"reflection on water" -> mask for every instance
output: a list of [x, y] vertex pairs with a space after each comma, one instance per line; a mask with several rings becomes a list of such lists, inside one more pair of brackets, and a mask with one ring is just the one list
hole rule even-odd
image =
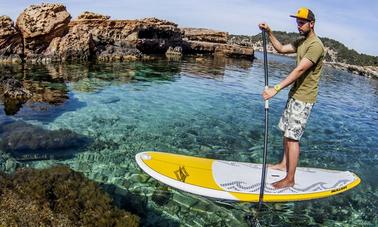
[[[153, 81], [174, 81], [176, 76], [182, 72], [188, 75], [212, 78], [222, 78], [226, 69], [226, 65], [235, 65], [240, 68], [249, 68], [252, 63], [247, 60], [238, 60], [221, 57], [209, 58], [198, 57], [200, 58], [189, 58], [186, 64], [181, 64], [181, 58], [175, 61], [141, 62], [117, 63], [105, 63], [93, 64], [89, 63], [75, 64], [29, 64], [23, 65], [9, 64], [4, 64], [0, 65], [0, 72], [8, 78], [13, 78], [21, 83], [22, 88], [31, 93], [31, 96], [25, 99], [19, 99], [9, 98], [3, 95], [0, 100], [4, 104], [5, 112], [9, 115], [17, 114], [24, 104], [37, 112], [39, 108], [48, 109], [48, 105], [56, 106], [63, 105], [69, 97], [69, 91], [66, 84], [70, 82], [73, 86], [73, 90], [83, 92], [92, 92], [100, 90], [104, 87], [132, 82]], [[4, 82], [0, 86], [0, 92], [4, 93]], [[46, 103], [41, 105], [35, 103]], [[1, 78], [3, 82], [5, 78]]]
[[[77, 148], [75, 157], [66, 157], [62, 160], [31, 161], [23, 164], [41, 168], [57, 163], [63, 163], [97, 181], [107, 184], [105, 188], [121, 204], [126, 199], [135, 203], [135, 212], [142, 216], [144, 225], [175, 224], [181, 223], [191, 226], [213, 225], [222, 226], [245, 226], [332, 225], [374, 225], [378, 223], [376, 213], [378, 197], [377, 191], [378, 151], [377, 147], [378, 129], [378, 87], [376, 81], [326, 67], [320, 85], [319, 101], [315, 106], [303, 138], [300, 165], [353, 171], [363, 179], [361, 185], [351, 191], [329, 198], [312, 201], [268, 204], [259, 213], [254, 204], [217, 201], [192, 195], [163, 186], [140, 171], [134, 160], [135, 153], [147, 150], [156, 150], [236, 161], [262, 162], [264, 106], [260, 95], [264, 85], [264, 76], [261, 55], [257, 54], [257, 59], [253, 62], [242, 60], [203, 57], [137, 62], [46, 65], [2, 66], [1, 70], [22, 79], [25, 88], [32, 91], [32, 95], [11, 118], [49, 130], [69, 130], [77, 135], [92, 139], [90, 145]], [[269, 163], [279, 160], [282, 147], [281, 135], [276, 126], [287, 97], [287, 89], [278, 94], [270, 103]], [[294, 59], [270, 55], [269, 74], [270, 84], [276, 83], [286, 76], [295, 65]], [[1, 125], [5, 125], [5, 116], [1, 116]], [[12, 134], [8, 127], [7, 135]], [[0, 101], [5, 104], [3, 97]]]

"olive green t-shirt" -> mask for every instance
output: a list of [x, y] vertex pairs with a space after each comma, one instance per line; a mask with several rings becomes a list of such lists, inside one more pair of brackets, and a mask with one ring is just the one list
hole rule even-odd
[[320, 39], [315, 35], [308, 38], [301, 38], [292, 43], [293, 47], [296, 48], [297, 57], [296, 58], [297, 66], [303, 58], [306, 58], [315, 64], [301, 75], [294, 83], [289, 93], [289, 97], [292, 97], [297, 100], [308, 103], [315, 103], [317, 98], [318, 90], [318, 86], [323, 66], [323, 61], [325, 54], [324, 46]]

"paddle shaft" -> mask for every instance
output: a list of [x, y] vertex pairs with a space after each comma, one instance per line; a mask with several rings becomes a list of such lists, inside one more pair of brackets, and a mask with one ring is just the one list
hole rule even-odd
[[[266, 170], [267, 160], [268, 140], [268, 119], [269, 105], [269, 101], [265, 99], [265, 125], [264, 140], [263, 161], [260, 192], [259, 199], [259, 209], [261, 208], [263, 201], [264, 192], [265, 186]], [[262, 30], [263, 47], [264, 63], [265, 84], [265, 89], [269, 88], [268, 87], [268, 71], [267, 54], [267, 50], [266, 31]]]

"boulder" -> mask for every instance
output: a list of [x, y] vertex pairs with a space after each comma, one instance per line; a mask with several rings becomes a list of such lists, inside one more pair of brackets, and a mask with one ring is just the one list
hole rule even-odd
[[92, 56], [95, 45], [91, 33], [88, 33], [86, 27], [74, 27], [68, 34], [63, 37], [57, 37], [52, 40], [49, 46], [44, 53], [44, 57], [49, 60], [55, 61], [78, 60], [89, 60]]
[[22, 62], [23, 47], [22, 38], [21, 34], [14, 25], [13, 21], [7, 16], [0, 16], [0, 62], [18, 62], [18, 63]]
[[180, 28], [183, 33], [183, 35], [184, 39], [188, 40], [197, 41], [209, 42], [218, 43], [227, 43], [228, 39], [228, 33], [226, 32], [218, 31], [210, 29], [200, 28]]
[[170, 46], [181, 46], [182, 42], [182, 33], [175, 23], [164, 20], [162, 20], [155, 18], [146, 18], [138, 22], [141, 24], [138, 26], [137, 37], [137, 49], [146, 54], [153, 54], [151, 53], [163, 54], [167, 51]]
[[[88, 50], [81, 50], [82, 53], [90, 54], [90, 57], [95, 59], [107, 61], [116, 60], [138, 59], [142, 57], [142, 53], [136, 48], [137, 38], [137, 32], [139, 25], [139, 21], [127, 20], [78, 20], [70, 22], [69, 26], [70, 28], [67, 36], [75, 36], [82, 40], [85, 45], [77, 45], [77, 50], [85, 48]], [[68, 49], [65, 44], [60, 45], [62, 50], [60, 54], [63, 55], [69, 55], [63, 51]], [[85, 33], [91, 36], [84, 40], [82, 35], [79, 33]], [[72, 35], [77, 33], [80, 35]], [[67, 44], [73, 45], [68, 42]]]
[[244, 47], [237, 45], [218, 43], [209, 42], [195, 41], [186, 41], [184, 45], [185, 52], [190, 53], [198, 53], [215, 55], [229, 57], [234, 57], [250, 59], [252, 60], [254, 55], [254, 51], [253, 48], [248, 47]]
[[185, 41], [183, 47], [185, 48], [183, 48], [186, 53], [194, 54], [198, 53], [202, 54], [211, 54], [215, 52], [216, 47], [220, 45], [221, 44], [216, 43], [199, 41]]
[[63, 4], [56, 4], [44, 3], [39, 5], [32, 5], [23, 11], [17, 19], [16, 23], [22, 34], [24, 41], [24, 53], [27, 58], [37, 58], [39, 54], [42, 54], [43, 52], [49, 45], [52, 40], [57, 37], [63, 37], [68, 31], [68, 25], [70, 21], [71, 17]]
[[78, 16], [77, 20], [106, 20], [110, 19], [110, 16], [107, 16], [91, 12], [86, 11], [84, 12]]
[[[69, 24], [70, 28], [68, 36], [76, 31], [81, 30], [91, 34], [93, 41], [93, 57], [98, 59], [107, 61], [112, 60], [120, 60], [141, 59], [143, 54], [160, 53], [164, 54], [170, 46], [174, 46], [181, 45], [181, 31], [177, 28], [177, 24], [167, 21], [154, 18], [148, 18], [141, 20], [106, 20], [84, 19], [73, 21]], [[78, 45], [79, 47], [83, 45]]]
[[215, 47], [214, 54], [216, 55], [220, 55], [228, 57], [246, 58], [250, 58], [252, 60], [254, 55], [254, 51], [253, 48], [239, 46], [235, 45], [226, 44], [222, 44]]

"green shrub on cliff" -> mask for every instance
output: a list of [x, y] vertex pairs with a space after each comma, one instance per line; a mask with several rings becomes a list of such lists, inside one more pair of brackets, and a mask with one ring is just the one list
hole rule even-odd
[[139, 217], [130, 213], [113, 206], [112, 201], [108, 195], [99, 189], [96, 183], [85, 178], [81, 173], [75, 172], [64, 166], [59, 166], [44, 170], [26, 169], [18, 170], [14, 175], [8, 176], [0, 173], [0, 225], [3, 224], [7, 226], [27, 226], [31, 225], [42, 226], [139, 226]]

